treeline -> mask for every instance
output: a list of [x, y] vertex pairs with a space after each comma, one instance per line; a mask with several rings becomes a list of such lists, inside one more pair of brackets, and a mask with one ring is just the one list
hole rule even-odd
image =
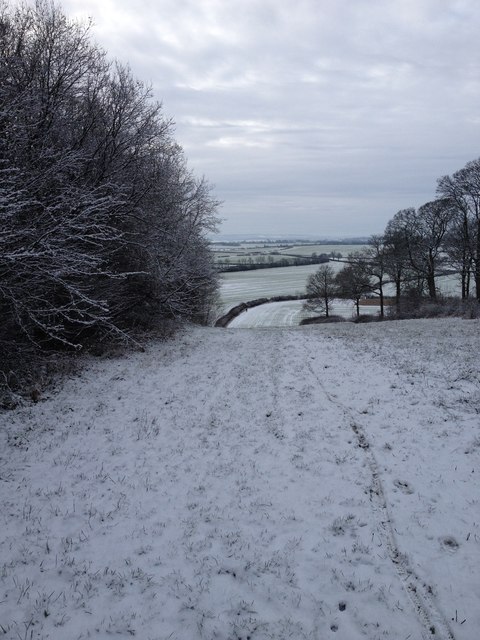
[[399, 311], [404, 307], [411, 307], [425, 300], [436, 302], [439, 297], [438, 278], [447, 275], [458, 275], [462, 301], [474, 300], [480, 302], [480, 158], [467, 163], [464, 167], [450, 176], [442, 176], [437, 183], [437, 197], [418, 208], [410, 208], [398, 211], [388, 223], [383, 233], [370, 238], [367, 247], [360, 251], [349, 254], [346, 265], [336, 276], [330, 268], [322, 268], [307, 282], [307, 293], [311, 298], [306, 304], [311, 309], [318, 309], [328, 313], [329, 300], [337, 296], [351, 299], [356, 303], [358, 315], [360, 299], [365, 296], [379, 296], [382, 317], [384, 313], [384, 285], [393, 285], [395, 293], [395, 308]]
[[260, 239], [256, 239], [252, 236], [250, 239], [246, 238], [242, 240], [213, 240], [211, 244], [215, 247], [216, 245], [238, 247], [243, 247], [247, 244], [254, 244], [266, 248], [272, 246], [278, 246], [286, 249], [301, 246], [317, 246], [321, 244], [330, 245], [363, 244], [367, 241], [366, 237], [361, 238], [351, 237], [347, 237], [343, 239], [319, 238], [309, 240], [305, 238], [296, 238]]
[[235, 263], [231, 264], [228, 259], [217, 261], [216, 265], [219, 272], [233, 272], [246, 271], [260, 269], [309, 265], [314, 264], [322, 264], [329, 261], [329, 256], [326, 254], [319, 254], [321, 255], [308, 257], [302, 256], [291, 256], [275, 259], [271, 256], [266, 257], [263, 255], [256, 258], [249, 257], [247, 258], [242, 258]]
[[59, 348], [75, 349], [114, 337], [128, 339], [138, 327], [147, 329], [184, 318], [205, 321], [216, 289], [216, 274], [206, 235], [215, 229], [217, 205], [207, 181], [195, 177], [187, 166], [183, 152], [173, 138], [173, 123], [163, 115], [161, 104], [153, 100], [150, 88], [133, 77], [128, 67], [108, 60], [104, 51], [90, 41], [90, 25], [69, 20], [58, 7], [46, 1], [14, 7], [0, 0], [0, 376], [6, 385], [15, 385], [15, 368], [25, 351], [37, 353]]

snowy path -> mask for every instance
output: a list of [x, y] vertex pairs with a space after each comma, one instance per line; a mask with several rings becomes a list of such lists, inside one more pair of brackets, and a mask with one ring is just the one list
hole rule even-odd
[[480, 493], [477, 477], [480, 470], [480, 374], [477, 362], [480, 343], [480, 323], [452, 320], [279, 329], [235, 330], [190, 329], [175, 342], [150, 346], [145, 354], [93, 362], [81, 377], [69, 381], [57, 395], [29, 408], [1, 416], [0, 519], [0, 630], [6, 638], [79, 638], [138, 637], [154, 640], [303, 638], [476, 640], [480, 626]]
[[[448, 621], [442, 613], [434, 599], [432, 587], [424, 582], [414, 571], [405, 554], [401, 552], [392, 522], [389, 505], [382, 480], [380, 468], [375, 455], [372, 451], [371, 445], [365, 429], [359, 425], [357, 411], [351, 409], [348, 405], [343, 405], [323, 387], [322, 380], [317, 378], [329, 401], [339, 406], [349, 420], [352, 430], [356, 437], [356, 445], [364, 451], [371, 474], [371, 483], [368, 490], [373, 514], [376, 520], [377, 528], [376, 532], [386, 550], [399, 578], [404, 582], [404, 586], [410, 597], [416, 613], [420, 618], [424, 626], [422, 635], [427, 638], [433, 635], [448, 638], [453, 640], [454, 636]], [[396, 480], [396, 486], [405, 490], [410, 493], [410, 486], [408, 482]], [[314, 370], [310, 367], [313, 376], [317, 377]]]

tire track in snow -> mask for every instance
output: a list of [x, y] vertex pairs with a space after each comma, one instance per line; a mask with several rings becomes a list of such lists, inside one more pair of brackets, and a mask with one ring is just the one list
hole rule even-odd
[[305, 361], [309, 371], [318, 384], [328, 401], [340, 409], [348, 420], [357, 442], [358, 447], [362, 449], [371, 473], [372, 481], [369, 489], [371, 506], [378, 523], [377, 529], [397, 574], [411, 602], [417, 616], [423, 627], [423, 640], [430, 640], [434, 638], [440, 640], [455, 640], [455, 637], [445, 616], [440, 609], [434, 596], [432, 587], [419, 577], [410, 565], [406, 556], [400, 550], [398, 546], [390, 515], [388, 504], [380, 475], [380, 468], [371, 447], [364, 429], [358, 422], [356, 410], [342, 403], [328, 391], [321, 379], [313, 368], [311, 361], [311, 353], [305, 341], [302, 345], [306, 353]]

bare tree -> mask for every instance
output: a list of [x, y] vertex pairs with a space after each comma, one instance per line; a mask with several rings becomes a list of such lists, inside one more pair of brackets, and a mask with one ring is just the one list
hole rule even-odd
[[379, 297], [380, 309], [380, 317], [384, 319], [384, 287], [386, 283], [387, 267], [387, 249], [385, 243], [384, 237], [380, 235], [372, 235], [369, 240], [367, 246], [362, 252], [357, 252], [357, 260], [363, 261], [364, 266], [369, 275], [374, 278], [376, 282], [372, 284], [371, 292]]
[[173, 139], [171, 122], [163, 116], [161, 105], [153, 100], [151, 90], [132, 76], [128, 68], [108, 61], [104, 52], [90, 41], [89, 25], [70, 21], [55, 4], [40, 0], [32, 7], [23, 4], [15, 8], [0, 0], [0, 239], [0, 349], [5, 355], [23, 336], [38, 348], [55, 344], [77, 349], [100, 334], [127, 336], [136, 325], [152, 326], [166, 318], [204, 318], [216, 287], [216, 277], [205, 235], [215, 227], [218, 204], [206, 179], [196, 179], [187, 166], [183, 152]]
[[306, 310], [317, 311], [324, 313], [327, 318], [329, 317], [329, 311], [332, 300], [335, 296], [336, 289], [335, 284], [335, 273], [332, 267], [327, 264], [321, 266], [317, 271], [309, 276], [307, 280], [306, 293], [308, 297], [303, 305]]
[[122, 200], [121, 190], [114, 195], [108, 184], [84, 185], [79, 177], [84, 163], [84, 150], [71, 145], [72, 115], [87, 78], [103, 73], [105, 68], [95, 50], [87, 41], [87, 29], [69, 23], [57, 9], [41, 2], [35, 9], [20, 7], [9, 14], [3, 6], [1, 21], [3, 33], [0, 72], [2, 91], [0, 95], [0, 128], [6, 133], [0, 140], [1, 169], [8, 188], [3, 190], [0, 205], [0, 219], [2, 223], [0, 269], [2, 286], [0, 296], [7, 322], [38, 343], [51, 340], [74, 346], [75, 340], [71, 330], [74, 325], [79, 331], [108, 322], [108, 311], [104, 302], [95, 295], [93, 275], [107, 275], [106, 257], [118, 249], [122, 234], [111, 221]]
[[[434, 300], [437, 296], [436, 277], [443, 272], [444, 265], [443, 242], [454, 218], [454, 210], [449, 199], [439, 199], [427, 203], [416, 210], [412, 208], [400, 211], [395, 216], [390, 226], [401, 240], [398, 244], [408, 257], [408, 267], [412, 272], [418, 284], [425, 280], [429, 297]], [[390, 238], [396, 237], [390, 234]]]
[[460, 210], [458, 208], [451, 225], [444, 238], [443, 249], [448, 259], [448, 264], [454, 272], [460, 274], [461, 295], [462, 299], [466, 299], [470, 297], [472, 286], [474, 267], [474, 253], [472, 250], [472, 244], [476, 235], [474, 222]]
[[[417, 247], [420, 251], [420, 263], [423, 267], [427, 283], [430, 298], [437, 299], [436, 277], [445, 272], [444, 240], [448, 231], [451, 227], [454, 217], [454, 210], [449, 199], [443, 198], [426, 203], [418, 209], [419, 228], [418, 233], [414, 236], [418, 243]], [[417, 270], [421, 272], [422, 268], [416, 263]]]
[[461, 252], [462, 260], [461, 271], [463, 296], [468, 296], [468, 289], [467, 284], [472, 271], [475, 284], [475, 292], [477, 300], [480, 300], [480, 158], [467, 163], [465, 167], [456, 172], [451, 176], [445, 176], [439, 179], [437, 191], [441, 196], [450, 200], [457, 213], [456, 238], [457, 247], [456, 254], [458, 259], [458, 242], [461, 242]]
[[401, 223], [401, 212], [398, 212], [388, 223], [383, 235], [384, 241], [384, 258], [385, 271], [392, 281], [395, 287], [395, 303], [398, 310], [401, 297], [405, 281], [408, 280], [409, 259], [408, 254], [408, 245]]
[[348, 263], [341, 271], [336, 274], [335, 280], [337, 296], [351, 300], [355, 303], [357, 317], [360, 317], [360, 302], [361, 298], [372, 291], [372, 285], [369, 267], [361, 253], [355, 252], [348, 255]]

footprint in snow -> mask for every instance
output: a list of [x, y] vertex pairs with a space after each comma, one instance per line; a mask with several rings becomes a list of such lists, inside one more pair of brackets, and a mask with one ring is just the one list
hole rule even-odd
[[452, 536], [445, 536], [441, 538], [440, 537], [440, 542], [443, 548], [447, 550], [452, 552], [456, 551], [459, 547], [460, 546], [456, 539]]
[[396, 479], [397, 480], [394, 480], [393, 484], [405, 494], [412, 494], [414, 491], [412, 487], [408, 482]]

